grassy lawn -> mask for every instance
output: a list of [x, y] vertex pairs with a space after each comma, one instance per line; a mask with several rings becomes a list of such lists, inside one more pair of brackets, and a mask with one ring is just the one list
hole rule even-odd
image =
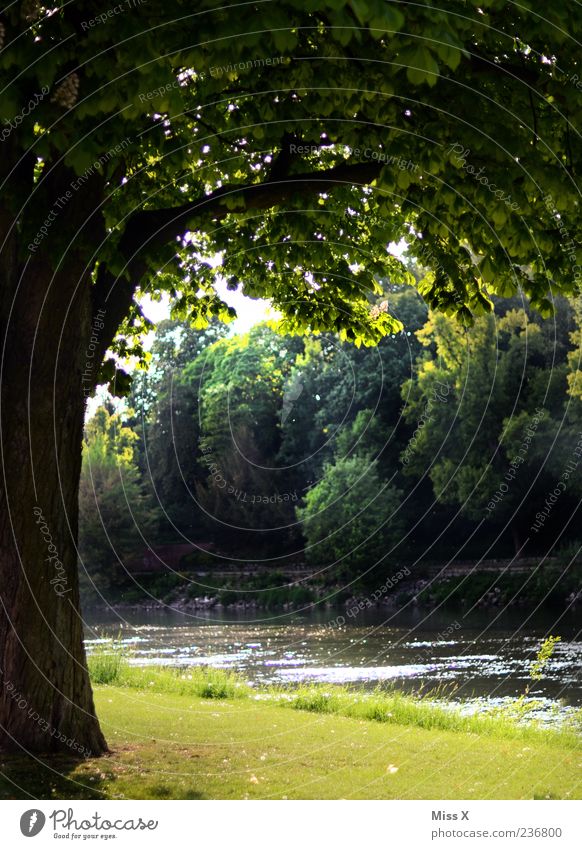
[[433, 707], [392, 695], [363, 700], [341, 690], [313, 689], [302, 692], [291, 700], [274, 692], [259, 698], [224, 673], [194, 674], [194, 680], [166, 671], [127, 670], [113, 683], [95, 686], [97, 709], [112, 752], [108, 757], [78, 762], [63, 756], [48, 759], [4, 758], [0, 761], [0, 798], [49, 798], [226, 799], [324, 799], [347, 798], [394, 799], [582, 798], [582, 750], [575, 735], [522, 729], [506, 721], [485, 720], [457, 725], [459, 717], [443, 718]]

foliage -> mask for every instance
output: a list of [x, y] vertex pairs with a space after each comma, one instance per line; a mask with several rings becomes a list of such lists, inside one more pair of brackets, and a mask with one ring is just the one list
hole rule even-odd
[[117, 683], [121, 677], [121, 672], [127, 668], [127, 659], [126, 652], [122, 646], [111, 639], [99, 645], [91, 651], [88, 660], [89, 671], [92, 681], [97, 684], [107, 685], [108, 684]]
[[139, 436], [137, 443], [137, 459], [143, 480], [153, 502], [159, 505], [158, 537], [175, 538], [176, 532], [189, 533], [203, 522], [204, 514], [197, 508], [195, 487], [203, 472], [197, 461], [196, 447], [199, 437], [198, 405], [199, 401], [197, 387], [183, 378], [186, 367], [217, 341], [225, 336], [227, 327], [213, 320], [205, 330], [195, 330], [187, 322], [167, 320], [159, 323], [152, 345], [150, 367], [147, 373], [141, 373], [134, 381], [128, 403], [135, 414], [125, 414], [125, 423], [134, 429]]
[[[304, 339], [277, 334], [265, 323], [244, 334], [225, 336], [214, 326], [203, 332], [175, 322], [165, 322], [153, 342], [149, 389], [141, 393], [136, 383], [131, 398], [142, 411], [125, 410], [121, 432], [115, 415], [107, 425], [101, 410], [87, 432], [109, 429], [117, 451], [139, 467], [140, 488], [156, 506], [156, 539], [176, 540], [178, 532], [212, 547], [207, 553], [199, 553], [189, 566], [212, 572], [219, 554], [246, 559], [290, 552], [296, 562], [304, 554], [314, 566], [324, 566], [327, 581], [367, 586], [390, 566], [393, 552], [408, 559], [431, 546], [431, 559], [458, 557], [460, 535], [469, 539], [473, 558], [492, 546], [504, 556], [512, 542], [503, 540], [509, 525], [518, 548], [527, 527], [572, 460], [579, 429], [578, 400], [568, 395], [567, 373], [577, 315], [566, 301], [557, 298], [554, 320], [546, 323], [517, 301], [499, 302], [495, 313], [477, 319], [473, 327], [464, 330], [451, 318], [427, 310], [414, 292], [383, 281], [384, 291], [399, 315], [406, 314], [409, 330], [383, 339], [376, 348], [357, 348], [327, 333]], [[579, 590], [578, 569], [568, 567], [558, 582], [557, 565], [548, 564], [524, 581], [518, 573], [500, 577], [496, 602], [524, 604], [540, 598], [557, 605]], [[314, 590], [302, 587], [224, 585], [215, 584], [223, 605], [250, 599], [247, 591], [257, 589], [260, 604], [297, 606], [317, 599]], [[490, 579], [473, 575], [470, 579], [443, 580], [420, 595], [432, 603], [449, 598], [480, 604], [489, 599]], [[177, 598], [185, 578], [162, 574], [146, 579], [156, 597]], [[582, 490], [576, 476], [571, 473], [561, 503], [573, 509]], [[540, 545], [562, 530], [557, 510], [539, 534]], [[143, 589], [123, 589], [124, 600], [140, 600]], [[132, 555], [141, 553], [145, 543], [134, 534]], [[530, 532], [530, 547], [538, 546], [538, 535]], [[199, 592], [191, 585], [185, 595]]]
[[199, 472], [195, 486], [195, 498], [205, 516], [204, 524], [216, 533], [218, 524], [226, 535], [287, 525], [292, 518], [292, 502], [285, 470], [277, 470], [276, 459], [280, 443], [280, 425], [284, 383], [297, 353], [303, 346], [300, 340], [282, 337], [264, 324], [253, 326], [248, 333], [223, 339], [208, 349], [205, 355], [194, 360], [183, 370], [183, 384], [199, 400], [195, 415], [199, 434], [197, 444], [191, 442], [189, 447], [195, 458]]
[[573, 302], [573, 307], [575, 318], [575, 326], [572, 330], [570, 337], [573, 347], [568, 353], [567, 359], [569, 368], [567, 377], [569, 394], [574, 398], [578, 400], [582, 399], [582, 373], [581, 369], [582, 361], [582, 299], [579, 295]]
[[258, 696], [261, 701], [300, 711], [322, 714], [330, 714], [403, 727], [471, 734], [503, 740], [517, 740], [577, 750], [580, 746], [580, 737], [568, 729], [542, 729], [535, 720], [523, 726], [507, 717], [484, 713], [468, 714], [461, 710], [462, 704], [438, 698], [438, 694], [406, 694], [396, 689], [378, 689], [371, 694], [335, 685], [302, 685], [292, 689], [264, 688], [258, 693], [234, 672], [210, 667], [192, 667], [180, 668], [127, 666], [122, 666], [118, 678], [110, 682], [112, 688], [118, 687], [145, 690], [149, 693], [170, 694], [211, 699], [253, 699]]
[[529, 726], [521, 726], [509, 716], [503, 716], [493, 713], [463, 713], [460, 703], [439, 701], [438, 697], [430, 693], [423, 695], [405, 694], [395, 689], [387, 692], [380, 689], [370, 694], [361, 694], [342, 687], [322, 685], [307, 685], [290, 694], [287, 703], [295, 709], [318, 713], [341, 715], [401, 726], [475, 734], [482, 737], [491, 736], [502, 739], [540, 740], [540, 736], [546, 736], [547, 741], [577, 748], [581, 744], [578, 735], [569, 731], [542, 731], [533, 720]]
[[138, 469], [135, 462], [135, 448], [137, 436], [132, 429], [122, 424], [121, 415], [104, 406], [98, 409], [87, 425], [83, 453], [83, 465], [80, 485], [79, 506], [80, 522], [79, 553], [83, 594], [87, 599], [121, 586], [127, 581], [124, 560], [143, 545], [154, 517], [143, 491]]
[[[557, 643], [561, 641], [561, 637], [549, 636], [542, 642], [535, 659], [531, 664], [529, 673], [530, 681], [525, 688], [524, 692], [518, 698], [507, 705], [494, 710], [494, 714], [515, 721], [523, 722], [528, 720], [532, 715], [543, 703], [528, 697], [533, 683], [541, 680], [550, 661], [555, 651]], [[581, 715], [579, 710], [570, 719], [570, 725], [576, 732]]]
[[[304, 354], [297, 357], [288, 382], [300, 384], [302, 391], [290, 414], [282, 426], [281, 447], [278, 461], [292, 467], [298, 487], [310, 486], [319, 478], [324, 463], [332, 460], [337, 439], [343, 439], [340, 455], [356, 449], [383, 453], [383, 463], [397, 462], [400, 436], [391, 437], [392, 429], [398, 425], [400, 417], [400, 394], [402, 383], [410, 374], [422, 348], [414, 333], [425, 324], [427, 312], [425, 304], [412, 289], [394, 286], [384, 281], [384, 296], [389, 297], [391, 306], [406, 325], [407, 331], [385, 337], [374, 349], [358, 349], [352, 345], [342, 344], [331, 335], [323, 335], [314, 340], [306, 340]], [[359, 415], [362, 431], [353, 434], [352, 444], [346, 444], [346, 435]]]
[[304, 606], [311, 607], [316, 598], [315, 590], [303, 585], [290, 585], [289, 582], [264, 588], [253, 586], [252, 583], [237, 581], [237, 588], [220, 590], [218, 597], [219, 602], [225, 606], [250, 601], [254, 602], [263, 609], [269, 610], [287, 606], [293, 608]]
[[386, 556], [399, 539], [403, 520], [398, 516], [401, 494], [393, 485], [380, 481], [377, 469], [377, 460], [355, 455], [340, 459], [324, 468], [323, 477], [305, 496], [304, 505], [296, 509], [307, 541], [306, 552], [311, 562], [327, 569], [341, 577], [366, 582], [367, 576]]
[[[371, 313], [368, 298], [379, 276], [414, 281], [405, 264], [385, 248], [403, 238], [429, 269], [418, 285], [430, 305], [467, 320], [490, 309], [491, 294], [512, 295], [520, 286], [537, 309], [550, 311], [549, 285], [566, 294], [576, 290], [571, 254], [562, 249], [566, 234], [578, 244], [578, 200], [572, 184], [581, 143], [567, 116], [577, 114], [578, 89], [571, 81], [580, 65], [577, 44], [567, 35], [578, 30], [580, 11], [572, 0], [551, 7], [544, 19], [509, 0], [454, 2], [445, 10], [423, 5], [323, 0], [317, 3], [290, 0], [265, 7], [237, 7], [237, 15], [211, 0], [193, 10], [181, 0], [145, 5], [100, 21], [94, 3], [77, 2], [45, 15], [39, 3], [23, 16], [17, 3], [3, 11], [4, 46], [0, 69], [11, 85], [3, 96], [2, 117], [8, 123], [34, 92], [49, 92], [11, 134], [7, 164], [24, 163], [13, 179], [37, 183], [20, 215], [24, 243], [31, 242], [54, 202], [53, 177], [70, 181], [90, 171], [86, 208], [98, 211], [98, 227], [110, 234], [95, 254], [89, 234], [78, 234], [78, 247], [88, 248], [107, 274], [132, 277], [128, 262], [138, 251], [147, 268], [133, 277], [133, 286], [171, 294], [175, 318], [188, 316], [201, 325], [212, 316], [229, 317], [229, 310], [213, 290], [217, 268], [207, 258], [220, 255], [224, 277], [253, 297], [270, 296], [284, 315], [284, 330], [333, 330], [344, 339], [371, 342], [399, 329], [389, 312]], [[70, 238], [54, 227], [39, 252], [56, 265]], [[135, 309], [118, 338], [119, 351], [132, 352], [143, 320]], [[12, 190], [14, 215], [24, 193]], [[73, 221], [73, 204], [63, 217]]]
[[530, 678], [534, 681], [539, 681], [543, 676], [545, 670], [555, 651], [557, 643], [561, 641], [561, 637], [557, 636], [549, 636], [544, 640], [530, 669]]
[[[403, 386], [403, 396], [408, 400], [404, 415], [415, 432], [402, 457], [408, 473], [417, 477], [428, 472], [437, 501], [454, 506], [470, 519], [511, 529], [517, 552], [537, 505], [555, 484], [555, 478], [573, 444], [571, 431], [558, 440], [566, 397], [566, 361], [569, 331], [572, 325], [572, 309], [566, 301], [557, 300], [555, 321], [544, 323], [529, 311], [510, 302], [499, 306], [499, 313], [479, 318], [468, 332], [436, 312], [418, 334], [428, 351], [418, 369], [418, 374]], [[576, 490], [570, 486], [567, 499], [569, 504]]]
[[[398, 284], [415, 284], [431, 308], [457, 318], [464, 327], [491, 310], [492, 297], [523, 293], [543, 316], [552, 311], [551, 292], [572, 296], [579, 288], [582, 259], [577, 181], [582, 143], [570, 117], [578, 115], [579, 44], [580, 7], [576, 0], [564, 0], [536, 14], [527, 0], [454, 0], [446, 6], [373, 0], [290, 0], [264, 4], [155, 0], [107, 9], [90, 0], [44, 6], [36, 0], [9, 4], [0, 13], [0, 53], [2, 142], [0, 223], [3, 349], [9, 352], [1, 410], [14, 410], [13, 468], [52, 415], [61, 458], [58, 476], [48, 451], [32, 452], [15, 489], [22, 514], [30, 517], [38, 479], [45, 480], [47, 505], [61, 504], [55, 492], [63, 469], [71, 534], [60, 555], [71, 566], [75, 545], [81, 401], [101, 380], [122, 395], [131, 381], [119, 361], [148, 363], [142, 336], [151, 327], [139, 304], [141, 294], [170, 299], [173, 317], [204, 328], [213, 318], [228, 322], [235, 313], [219, 295], [218, 281], [274, 302], [286, 333], [331, 332], [344, 341], [372, 345], [403, 327], [394, 314], [374, 303], [383, 276]], [[121, 550], [132, 531], [107, 458], [100, 456], [102, 496], [107, 501]], [[404, 259], [389, 247], [402, 241], [428, 268], [417, 282]], [[24, 546], [26, 522], [12, 530], [16, 547], [30, 551], [30, 570], [40, 557], [40, 541]], [[24, 416], [25, 363], [34, 386], [38, 416]], [[21, 621], [36, 611], [16, 593], [10, 621]], [[71, 631], [66, 648], [72, 659], [80, 649], [79, 633]], [[474, 465], [455, 497], [474, 485], [479, 469]], [[141, 510], [139, 487], [128, 467], [126, 477]], [[259, 434], [254, 432], [241, 445], [251, 453]], [[97, 334], [94, 316], [104, 314]], [[89, 709], [84, 724], [96, 725]]]

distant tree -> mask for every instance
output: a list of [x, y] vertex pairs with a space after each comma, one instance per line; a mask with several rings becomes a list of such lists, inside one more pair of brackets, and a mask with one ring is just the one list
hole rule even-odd
[[305, 339], [303, 352], [298, 355], [285, 381], [281, 422], [281, 440], [277, 462], [282, 466], [286, 466], [294, 487], [303, 491], [316, 482], [325, 460], [332, 457], [333, 438], [337, 429], [328, 427], [326, 411], [329, 399], [336, 387], [346, 379], [344, 368], [345, 354], [339, 340], [330, 334], [323, 334]]
[[552, 436], [559, 428], [555, 420], [561, 418], [566, 394], [566, 360], [572, 310], [562, 299], [557, 305], [556, 321], [544, 323], [525, 309], [506, 304], [499, 315], [479, 318], [471, 329], [464, 329], [445, 315], [432, 313], [426, 326], [417, 334], [427, 349], [415, 377], [404, 385], [403, 392], [407, 399], [405, 416], [414, 432], [401, 456], [406, 472], [418, 478], [428, 473], [437, 502], [450, 505], [473, 521], [494, 524], [498, 534], [509, 529], [517, 552], [526, 535], [537, 501], [552, 484], [559, 465], [552, 450]]
[[202, 472], [196, 461], [199, 434], [199, 388], [196, 383], [184, 379], [185, 369], [210, 346], [227, 334], [228, 326], [213, 320], [205, 329], [196, 329], [186, 321], [167, 320], [158, 324], [151, 350], [150, 369], [136, 376], [128, 401], [133, 414], [125, 414], [124, 420], [138, 435], [136, 446], [137, 460], [144, 484], [156, 506], [159, 534], [174, 539], [179, 532], [186, 534], [199, 533], [203, 515], [195, 506], [195, 485]]
[[[368, 409], [370, 417], [382, 424], [383, 435], [378, 434], [375, 447], [378, 453], [384, 448], [380, 465], [397, 467], [398, 442], [404, 429], [400, 420], [402, 383], [410, 376], [422, 347], [414, 333], [426, 322], [427, 306], [413, 289], [384, 283], [383, 292], [377, 299], [377, 305], [383, 306], [387, 297], [391, 308], [406, 326], [404, 331], [387, 336], [374, 348], [358, 348], [353, 345], [341, 343], [337, 337], [322, 335], [306, 342], [304, 355], [298, 357], [289, 377], [289, 384], [300, 384], [303, 390], [282, 429], [281, 461], [293, 467], [299, 486], [312, 485], [317, 479], [325, 462], [329, 462], [333, 455], [336, 439], [345, 429], [349, 429], [361, 412]], [[372, 430], [358, 438], [365, 440], [362, 446], [366, 449]], [[400, 423], [400, 433], [394, 438], [393, 430]]]
[[247, 334], [221, 339], [183, 371], [183, 381], [198, 398], [197, 422], [199, 441], [191, 448], [197, 465], [196, 496], [206, 514], [206, 522], [217, 534], [229, 536], [247, 528], [266, 531], [275, 526], [293, 524], [293, 504], [298, 498], [289, 494], [289, 479], [286, 470], [278, 468], [277, 457], [279, 448], [284, 384], [303, 342], [299, 337], [285, 337], [273, 331], [265, 324], [255, 325]]
[[567, 377], [568, 385], [568, 393], [575, 400], [573, 413], [582, 414], [582, 297], [578, 297], [573, 301], [574, 325], [571, 329], [570, 337], [571, 347], [567, 357], [568, 361], [568, 373]]
[[86, 425], [79, 499], [80, 524], [79, 547], [81, 586], [85, 600], [94, 601], [102, 594], [106, 597], [110, 591], [121, 586], [127, 581], [126, 560], [145, 546], [153, 517], [151, 508], [144, 494], [135, 458], [136, 433], [122, 424], [120, 414], [114, 412], [110, 406], [104, 405], [98, 409]]
[[380, 573], [389, 569], [391, 564], [388, 552], [399, 540], [403, 524], [398, 514], [401, 492], [393, 486], [382, 482], [378, 473], [377, 461], [361, 455], [342, 458], [325, 466], [321, 480], [306, 494], [303, 505], [296, 509], [307, 542], [306, 551], [309, 562], [320, 567], [329, 568], [331, 574], [343, 581], [359, 586], [370, 585]]

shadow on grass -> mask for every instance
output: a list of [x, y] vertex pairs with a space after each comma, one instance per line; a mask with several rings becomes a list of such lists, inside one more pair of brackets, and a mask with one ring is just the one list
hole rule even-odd
[[53, 798], [70, 799], [95, 799], [110, 798], [114, 793], [114, 787], [104, 788], [110, 773], [104, 758], [83, 761], [60, 754], [36, 757], [21, 755], [0, 754], [0, 799], [49, 799]]
[[96, 759], [81, 760], [62, 754], [38, 757], [0, 754], [0, 800], [19, 799], [64, 799], [68, 800], [131, 799], [168, 799], [177, 798], [193, 800], [204, 798], [203, 794], [191, 786], [182, 787], [177, 795], [175, 787], [156, 776], [153, 780], [135, 779], [136, 768], [140, 762], [139, 753], [135, 751], [130, 754], [137, 756], [137, 763], [125, 759], [126, 752], [121, 751]]

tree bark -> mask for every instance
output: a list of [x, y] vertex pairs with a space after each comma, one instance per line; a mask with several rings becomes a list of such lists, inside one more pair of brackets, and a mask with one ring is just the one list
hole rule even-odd
[[[91, 335], [90, 281], [78, 257], [54, 277], [41, 257], [34, 257], [18, 275], [18, 286], [4, 286], [0, 368], [1, 394], [0, 420], [2, 460], [0, 484], [0, 749], [11, 751], [51, 752], [61, 750], [76, 756], [99, 755], [108, 749], [95, 713], [84, 648], [77, 563], [78, 486], [81, 467], [84, 406], [82, 374]], [[12, 292], [11, 309], [8, 313], [6, 291]]]

